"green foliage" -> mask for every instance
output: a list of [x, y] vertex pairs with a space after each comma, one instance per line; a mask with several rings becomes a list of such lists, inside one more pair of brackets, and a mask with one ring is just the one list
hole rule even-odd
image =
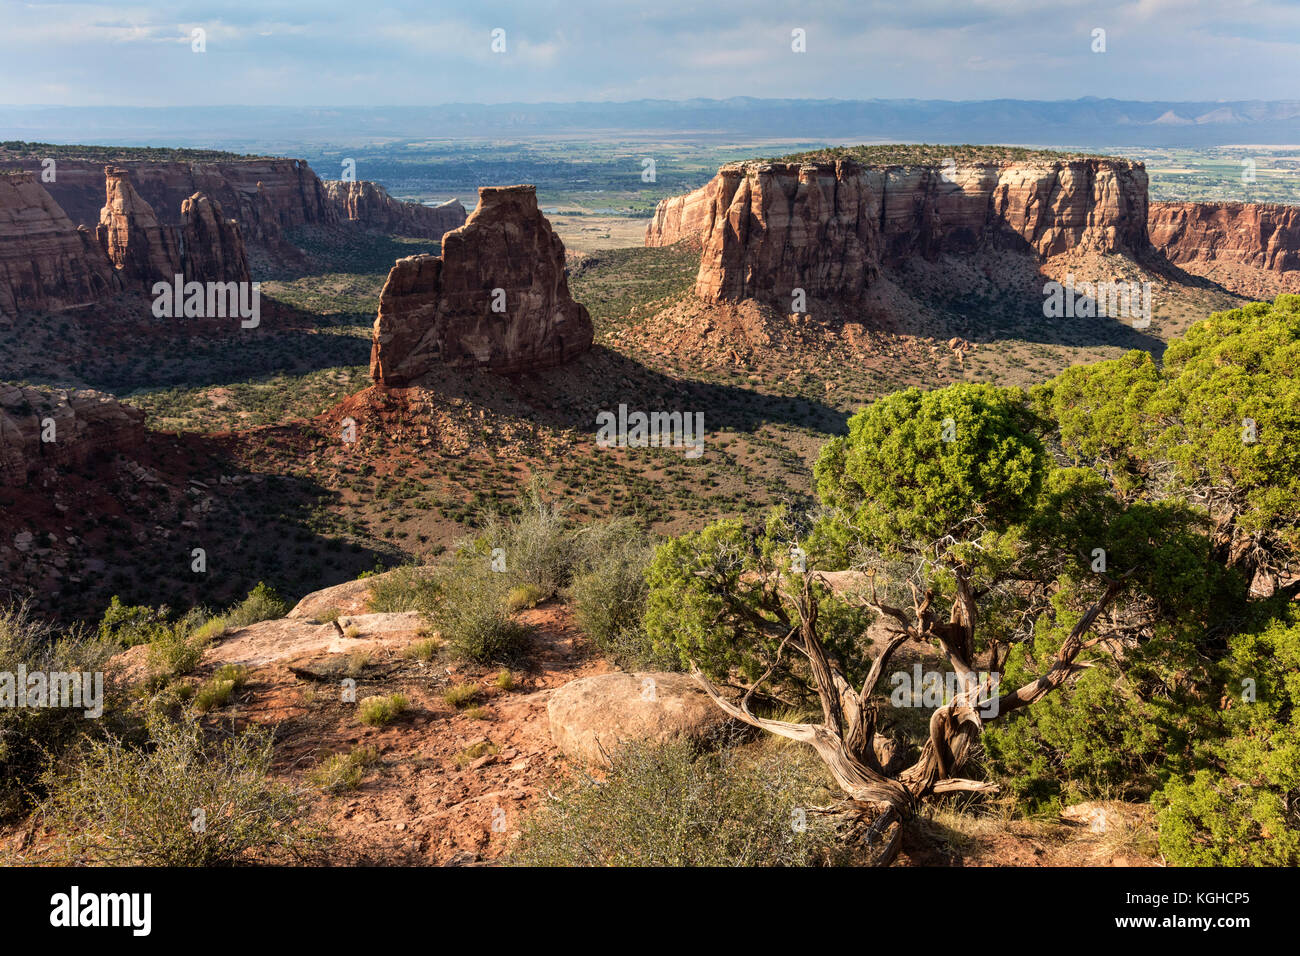
[[359, 704], [359, 720], [367, 726], [382, 727], [392, 723], [409, 708], [409, 700], [405, 695], [398, 693], [388, 695], [378, 695], [362, 699]]
[[169, 627], [168, 623], [169, 611], [166, 607], [131, 606], [123, 604], [118, 596], [113, 595], [97, 628], [101, 638], [127, 647], [152, 641]]
[[641, 666], [654, 658], [653, 651], [639, 624], [648, 592], [645, 573], [654, 552], [641, 531], [628, 522], [612, 522], [584, 529], [579, 534], [579, 560], [567, 594], [580, 630], [607, 656], [624, 666]]
[[824, 864], [835, 859], [834, 834], [815, 814], [806, 813], [806, 830], [797, 827], [808, 807], [818, 805], [823, 772], [803, 749], [784, 748], [755, 754], [752, 748], [727, 747], [716, 753], [697, 755], [688, 743], [678, 742], [660, 746], [631, 745], [617, 755], [605, 780], [598, 784], [588, 779], [565, 786], [525, 823], [512, 862], [532, 866], [796, 866]]
[[[791, 528], [782, 509], [774, 509], [762, 534], [748, 532], [739, 520], [726, 519], [662, 544], [657, 550], [646, 574], [649, 590], [644, 618], [645, 629], [658, 653], [676, 659], [683, 668], [694, 662], [706, 675], [724, 680], [734, 668], [751, 681], [756, 679], [774, 662], [779, 645], [798, 619], [781, 589], [802, 587], [802, 576], [790, 573]], [[846, 604], [818, 582], [813, 585], [819, 604], [818, 634], [832, 659], [840, 663], [851, 682], [866, 675], [861, 638], [873, 618], [870, 612]], [[807, 688], [806, 678], [787, 654], [772, 679], [796, 692]]]
[[947, 537], [968, 538], [974, 523], [999, 530], [1025, 518], [1033, 505], [1049, 463], [1020, 391], [979, 384], [959, 384], [926, 393], [914, 387], [878, 400], [850, 418], [848, 436], [833, 439], [825, 445], [813, 471], [821, 502], [844, 513], [850, 526], [871, 546], [887, 552], [907, 552]]
[[1190, 778], [1171, 781], [1157, 797], [1161, 850], [1174, 864], [1229, 866], [1300, 866], [1300, 611], [1292, 605], [1259, 629], [1231, 637], [1225, 667], [1223, 734], [1206, 766]]
[[[0, 820], [29, 808], [41, 792], [40, 773], [49, 759], [58, 757], [86, 736], [99, 733], [115, 709], [113, 702], [107, 699], [103, 703], [105, 716], [93, 720], [85, 716], [90, 704], [81, 708], [0, 706]], [[27, 674], [57, 672], [87, 674], [102, 673], [111, 655], [119, 649], [117, 641], [78, 629], [62, 632], [36, 619], [26, 605], [0, 606], [0, 673], [15, 675], [24, 670]], [[106, 699], [113, 689], [106, 681], [103, 687]]]
[[119, 739], [91, 741], [64, 772], [48, 774], [51, 795], [46, 808], [59, 856], [72, 865], [218, 866], [299, 861], [320, 847], [321, 833], [300, 823], [306, 809], [296, 794], [269, 778], [273, 746], [269, 735], [252, 730], [210, 745], [196, 723], [160, 721], [154, 725], [149, 747], [136, 748]]
[[509, 662], [517, 658], [526, 645], [531, 629], [514, 619], [506, 605], [512, 585], [505, 574], [493, 572], [482, 562], [462, 558], [440, 572], [440, 602], [431, 616], [433, 624], [441, 634], [450, 653], [457, 658], [478, 663]]
[[230, 609], [224, 617], [226, 626], [232, 629], [244, 627], [265, 620], [282, 618], [289, 612], [290, 608], [274, 589], [260, 581], [244, 600]]
[[461, 548], [480, 556], [480, 560], [489, 560], [494, 548], [503, 550], [506, 569], [503, 573], [514, 586], [528, 586], [540, 601], [549, 599], [558, 593], [570, 580], [575, 559], [574, 541], [568, 532], [562, 506], [544, 499], [539, 485], [533, 483], [526, 491], [524, 504], [520, 514], [507, 519], [494, 512], [485, 515], [483, 528], [472, 544]]
[[438, 602], [438, 581], [430, 569], [409, 564], [378, 576], [372, 580], [367, 607], [371, 613], [415, 611], [429, 615]]
[[357, 789], [361, 783], [366, 771], [380, 759], [378, 750], [369, 746], [359, 746], [346, 754], [332, 754], [310, 772], [309, 779], [312, 784], [327, 793], [336, 794]]

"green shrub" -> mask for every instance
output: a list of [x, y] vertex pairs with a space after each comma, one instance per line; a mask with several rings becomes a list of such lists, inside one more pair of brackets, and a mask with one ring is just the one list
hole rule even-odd
[[54, 831], [58, 857], [69, 864], [83, 865], [209, 866], [302, 861], [321, 847], [322, 832], [299, 822], [307, 810], [295, 793], [268, 778], [272, 761], [271, 738], [255, 730], [209, 745], [199, 727], [190, 721], [159, 721], [153, 726], [150, 747], [135, 748], [118, 739], [91, 741], [66, 772], [49, 775], [51, 793], [46, 816]]
[[176, 677], [191, 673], [198, 665], [209, 642], [196, 634], [192, 633], [184, 621], [170, 624], [155, 635], [148, 646], [148, 662], [153, 683], [162, 684]]
[[359, 746], [347, 754], [333, 754], [311, 771], [309, 781], [315, 786], [328, 793], [334, 794], [358, 789], [367, 769], [379, 760], [378, 750], [368, 746]]
[[[104, 683], [104, 715], [97, 719], [86, 718], [87, 707], [0, 707], [0, 820], [28, 809], [42, 794], [41, 773], [49, 759], [60, 756], [85, 736], [98, 733], [117, 716], [117, 704], [109, 696], [114, 688]], [[115, 636], [102, 636], [79, 629], [62, 632], [34, 618], [28, 605], [0, 606], [0, 672], [17, 674], [21, 668], [27, 672], [102, 673], [110, 657], [120, 649]]]
[[230, 610], [225, 616], [226, 626], [231, 629], [241, 628], [265, 620], [282, 618], [289, 612], [290, 608], [274, 589], [260, 581], [244, 600]]
[[522, 513], [506, 520], [494, 512], [485, 515], [483, 530], [472, 545], [464, 545], [459, 549], [462, 555], [472, 555], [480, 561], [489, 560], [493, 549], [502, 548], [506, 569], [503, 575], [513, 584], [529, 586], [541, 601], [549, 599], [568, 583], [572, 572], [575, 554], [573, 538], [567, 531], [562, 508], [557, 504], [545, 501], [537, 484], [528, 489]]
[[204, 683], [194, 695], [194, 707], [201, 713], [224, 706], [228, 703], [235, 692], [247, 682], [247, 668], [240, 665], [227, 664], [218, 669], [210, 680]]
[[480, 693], [480, 689], [474, 684], [459, 684], [449, 687], [443, 694], [443, 701], [456, 709], [460, 709], [475, 701]]
[[526, 645], [530, 628], [514, 620], [505, 606], [510, 585], [505, 576], [464, 561], [452, 565], [442, 576], [442, 599], [433, 616], [433, 623], [443, 636], [449, 651], [457, 658], [478, 663], [507, 662], [518, 657]]
[[367, 607], [372, 613], [416, 611], [427, 614], [436, 607], [438, 596], [438, 579], [428, 569], [409, 564], [377, 577], [371, 584]]
[[416, 641], [402, 649], [401, 656], [407, 659], [428, 662], [433, 660], [442, 644], [441, 639], [427, 638]]
[[565, 785], [524, 824], [512, 863], [535, 866], [797, 866], [839, 861], [832, 828], [807, 808], [827, 801], [820, 789], [825, 772], [806, 760], [812, 751], [794, 748], [726, 746], [720, 752], [697, 755], [689, 743], [679, 742], [661, 746], [632, 745], [619, 752], [605, 781], [598, 784], [588, 778]]
[[150, 642], [168, 627], [169, 608], [165, 607], [132, 606], [124, 605], [118, 596], [114, 595], [104, 613], [98, 627], [100, 639], [117, 643], [127, 647]]
[[622, 522], [604, 527], [595, 526], [580, 533], [581, 558], [567, 593], [580, 629], [606, 655], [621, 665], [636, 667], [652, 663], [655, 657], [650, 640], [641, 629], [640, 619], [646, 604], [648, 589], [645, 574], [655, 551], [635, 528]]
[[409, 705], [408, 697], [399, 693], [385, 696], [379, 695], [366, 698], [361, 701], [359, 707], [359, 720], [368, 726], [381, 727], [390, 724], [406, 711]]

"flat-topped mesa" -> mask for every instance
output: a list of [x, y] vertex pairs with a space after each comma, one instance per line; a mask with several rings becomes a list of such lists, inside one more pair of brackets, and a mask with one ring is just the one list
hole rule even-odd
[[342, 220], [355, 222], [364, 228], [404, 236], [440, 240], [445, 233], [464, 224], [466, 220], [466, 210], [457, 198], [434, 206], [395, 199], [379, 184], [368, 181], [323, 181], [328, 199], [337, 206]]
[[247, 252], [237, 221], [225, 217], [221, 206], [201, 191], [184, 200], [181, 207], [181, 257], [185, 281], [205, 282], [251, 282]]
[[419, 255], [397, 260], [382, 291], [372, 344], [371, 375], [378, 384], [405, 386], [440, 366], [475, 367], [507, 374], [561, 365], [591, 348], [594, 330], [587, 310], [572, 299], [566, 280], [564, 245], [539, 210], [534, 185], [479, 188], [479, 203], [464, 225], [443, 236], [441, 256]]
[[177, 229], [160, 223], [152, 207], [133, 189], [129, 171], [123, 168], [109, 166], [104, 169], [106, 197], [105, 204], [101, 210], [97, 235], [106, 254], [128, 288], [149, 288], [157, 281], [170, 281], [173, 276], [182, 273]]
[[1153, 244], [1173, 262], [1182, 265], [1225, 263], [1278, 273], [1300, 270], [1300, 206], [1227, 202], [1199, 203], [1153, 202], [1150, 209], [1149, 228]]
[[37, 174], [30, 172], [0, 173], [0, 314], [12, 315], [22, 311], [54, 311], [92, 304], [119, 291], [119, 278], [104, 255], [93, 232], [77, 228], [42, 185]]
[[698, 234], [704, 246], [695, 294], [710, 301], [788, 295], [796, 287], [813, 296], [854, 296], [872, 284], [882, 264], [897, 264], [917, 255], [931, 260], [944, 253], [966, 253], [987, 245], [1018, 249], [1045, 258], [1075, 249], [1143, 255], [1151, 248], [1147, 233], [1147, 177], [1142, 164], [1120, 159], [1071, 158], [1054, 160], [967, 162], [938, 165], [863, 165], [849, 158], [826, 162], [750, 162], [725, 165], [711, 183], [689, 195], [661, 201], [647, 232], [646, 245], [662, 245]]
[[105, 394], [88, 390], [42, 389], [0, 384], [0, 486], [14, 487], [24, 485], [43, 469], [50, 467], [82, 467], [98, 455], [111, 455], [138, 447], [145, 439], [144, 413]]

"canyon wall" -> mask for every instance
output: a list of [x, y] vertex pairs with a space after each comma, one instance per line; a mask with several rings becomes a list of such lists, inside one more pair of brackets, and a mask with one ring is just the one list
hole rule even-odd
[[[179, 226], [182, 201], [200, 191], [219, 204], [227, 215], [238, 220], [244, 240], [270, 244], [280, 240], [285, 229], [308, 224], [327, 224], [339, 221], [337, 206], [326, 197], [322, 183], [306, 162], [293, 159], [253, 159], [212, 162], [178, 162], [126, 160], [112, 164], [127, 171], [138, 194], [151, 206], [162, 225]], [[43, 184], [73, 222], [93, 226], [104, 203], [104, 162], [60, 158], [54, 168], [54, 181]], [[40, 173], [39, 159], [5, 163]]]
[[896, 264], [916, 255], [929, 259], [991, 245], [1023, 250], [1045, 258], [1075, 249], [1104, 253], [1144, 254], [1151, 248], [1147, 234], [1147, 177], [1142, 164], [1108, 158], [1023, 163], [990, 162], [944, 166], [864, 166], [848, 159], [823, 163], [742, 163], [725, 165], [711, 183], [689, 195], [661, 201], [647, 230], [646, 245], [662, 245], [698, 234], [704, 246], [695, 294], [712, 301], [787, 295], [796, 286], [815, 296], [860, 294], [875, 279], [881, 264]]
[[43, 389], [0, 384], [0, 486], [21, 486], [46, 467], [82, 467], [96, 457], [128, 451], [144, 443], [144, 412], [131, 406], [121, 404], [107, 395], [89, 390]]
[[[92, 304], [121, 290], [119, 278], [91, 230], [77, 228], [31, 172], [0, 173], [0, 313], [10, 315], [22, 310], [58, 310]], [[99, 201], [103, 202], [103, 185], [101, 181]]]
[[441, 240], [444, 234], [463, 225], [466, 220], [466, 210], [457, 198], [435, 206], [393, 199], [381, 185], [368, 181], [324, 181], [326, 196], [338, 207], [341, 219], [358, 223], [365, 228], [395, 235]]
[[221, 205], [203, 193], [197, 193], [183, 201], [181, 206], [180, 251], [186, 281], [251, 282], [251, 277], [246, 248], [237, 221], [226, 218]]
[[594, 330], [587, 310], [572, 299], [566, 280], [564, 245], [539, 210], [534, 186], [481, 187], [478, 205], [463, 226], [443, 236], [441, 256], [419, 255], [397, 260], [381, 293], [372, 346], [371, 373], [376, 383], [392, 386], [407, 385], [440, 366], [483, 368], [502, 373], [523, 372], [561, 364], [590, 349]]
[[1276, 204], [1152, 202], [1148, 227], [1153, 244], [1173, 262], [1180, 265], [1226, 263], [1279, 273], [1300, 269], [1300, 207]]
[[96, 232], [101, 246], [123, 280], [123, 287], [148, 289], [158, 280], [169, 281], [171, 277], [181, 272], [179, 245], [177, 229], [159, 222], [152, 207], [134, 191], [129, 173], [123, 168], [107, 167], [103, 171], [105, 177], [106, 199], [101, 211]]

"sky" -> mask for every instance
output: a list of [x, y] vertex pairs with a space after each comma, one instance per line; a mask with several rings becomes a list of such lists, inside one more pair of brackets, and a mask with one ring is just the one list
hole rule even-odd
[[[1072, 99], [1087, 96], [1150, 100], [1300, 100], [1300, 3], [1295, 0], [917, 0], [776, 3], [769, 0], [534, 0], [446, 2], [293, 0], [178, 2], [166, 4], [26, 2], [0, 0], [0, 105], [137, 106], [245, 105], [340, 106], [753, 97], [800, 98]], [[793, 50], [795, 30], [803, 31], [805, 52]], [[203, 30], [204, 51], [195, 51], [195, 30]], [[1104, 31], [1104, 52], [1096, 52], [1098, 30]]]

